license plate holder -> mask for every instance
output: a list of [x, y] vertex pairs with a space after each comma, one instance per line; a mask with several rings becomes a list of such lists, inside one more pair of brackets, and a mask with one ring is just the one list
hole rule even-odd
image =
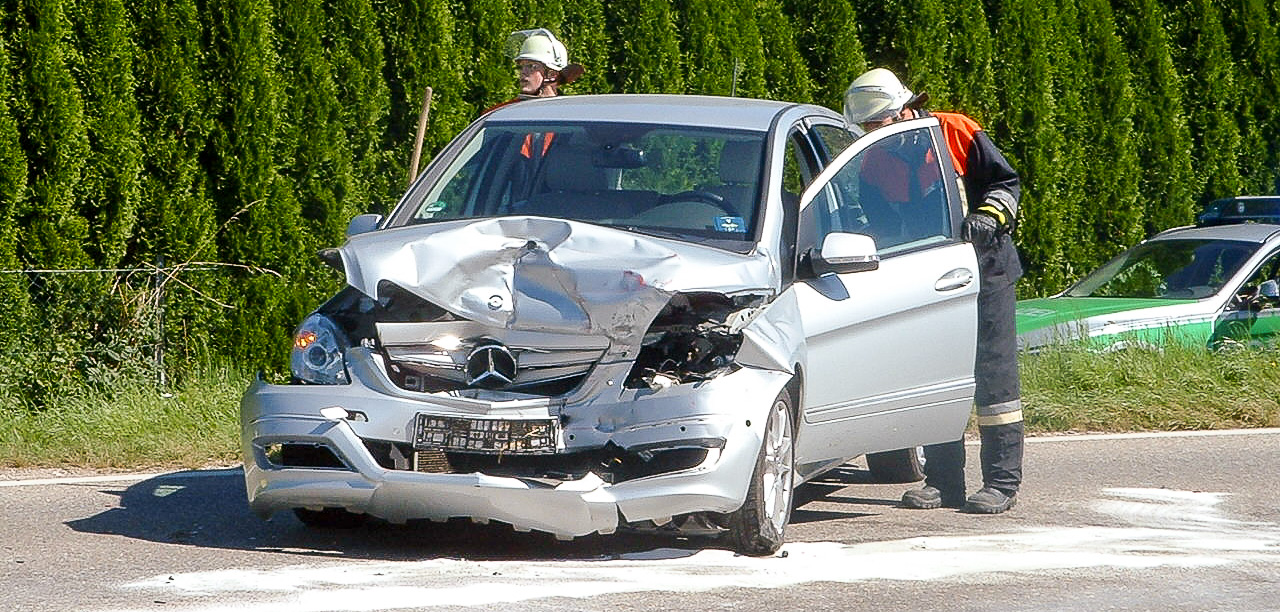
[[419, 449], [437, 449], [494, 454], [548, 454], [556, 452], [559, 435], [559, 423], [557, 419], [503, 419], [450, 417], [419, 413], [416, 419], [414, 431], [414, 448]]

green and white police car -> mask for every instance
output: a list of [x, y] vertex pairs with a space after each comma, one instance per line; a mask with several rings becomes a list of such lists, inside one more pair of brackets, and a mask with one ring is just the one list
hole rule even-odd
[[1132, 247], [1054, 297], [1020, 300], [1016, 308], [1019, 348], [1034, 351], [1056, 344], [1079, 342], [1101, 350], [1143, 345], [1153, 347], [1176, 343], [1213, 348], [1246, 345], [1274, 345], [1280, 336], [1280, 196], [1242, 196], [1214, 201], [1198, 216], [1196, 226], [1169, 229]]

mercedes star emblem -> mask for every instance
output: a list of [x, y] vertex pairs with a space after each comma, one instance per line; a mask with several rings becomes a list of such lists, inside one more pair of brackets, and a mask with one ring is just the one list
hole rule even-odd
[[495, 343], [479, 345], [471, 351], [467, 358], [466, 365], [466, 372], [469, 384], [491, 389], [505, 387], [513, 382], [517, 373], [517, 363], [514, 354], [505, 346]]

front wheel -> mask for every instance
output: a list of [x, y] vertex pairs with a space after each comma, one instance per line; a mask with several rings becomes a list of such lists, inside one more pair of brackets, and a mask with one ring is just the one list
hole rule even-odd
[[774, 401], [765, 424], [763, 439], [744, 505], [729, 516], [729, 527], [735, 550], [744, 555], [759, 556], [772, 554], [780, 548], [784, 540], [785, 528], [789, 521], [794, 491], [794, 435], [790, 394], [784, 389]]

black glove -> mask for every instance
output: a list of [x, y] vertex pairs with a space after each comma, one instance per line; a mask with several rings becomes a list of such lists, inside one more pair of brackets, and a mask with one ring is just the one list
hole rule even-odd
[[972, 243], [976, 248], [984, 250], [990, 248], [996, 244], [1000, 228], [999, 222], [989, 215], [980, 213], [971, 213], [964, 218], [961, 230], [961, 235], [963, 239]]

